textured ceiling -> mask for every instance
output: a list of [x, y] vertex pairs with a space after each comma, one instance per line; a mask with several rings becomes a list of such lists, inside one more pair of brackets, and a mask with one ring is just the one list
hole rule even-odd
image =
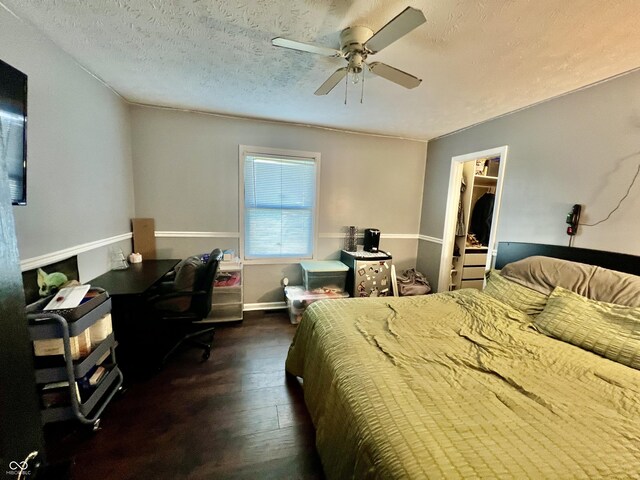
[[[640, 66], [640, 8], [639, 0], [437, 0], [424, 1], [304, 0], [298, 1], [270, 0], [234, 1], [194, 0], [0, 0], [19, 17], [30, 22], [129, 101], [142, 103], [309, 124], [422, 139], [432, 138], [589, 84]], [[344, 105], [344, 85], [340, 85], [324, 98], [312, 94], [335, 69], [344, 66], [344, 61], [272, 47], [270, 39], [279, 36], [339, 48], [339, 31], [350, 25], [365, 25], [375, 31], [409, 5], [422, 10], [428, 21], [369, 60], [382, 61], [424, 79], [417, 89], [408, 90], [372, 75], [366, 78], [363, 104], [359, 104], [359, 87], [350, 87], [348, 105]]]

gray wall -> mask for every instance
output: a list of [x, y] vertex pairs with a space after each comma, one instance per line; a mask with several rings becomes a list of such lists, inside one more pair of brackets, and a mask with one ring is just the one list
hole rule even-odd
[[[162, 257], [179, 257], [210, 250], [214, 246], [238, 249], [239, 214], [238, 209], [238, 144], [321, 152], [321, 163], [318, 252], [321, 259], [337, 258], [343, 242], [341, 234], [345, 225], [380, 228], [383, 233], [381, 248], [390, 250], [399, 269], [415, 266], [426, 151], [426, 143], [341, 132], [316, 128], [138, 106], [131, 106], [134, 169], [135, 203], [136, 217], [155, 217], [157, 232], [231, 232], [231, 238], [199, 238], [188, 234], [183, 238], [157, 238], [157, 247]], [[300, 282], [299, 266], [283, 264], [253, 265], [245, 267], [245, 303], [283, 301], [280, 279], [287, 275], [292, 282]], [[384, 238], [384, 234], [406, 235], [413, 238]]]
[[[625, 193], [640, 161], [640, 72], [635, 72], [473, 127], [429, 142], [420, 231], [421, 235], [442, 238], [451, 157], [503, 145], [509, 146], [498, 232], [498, 241], [519, 241], [567, 245], [565, 217], [573, 203], [583, 204], [582, 223], [593, 223], [605, 217]], [[607, 222], [595, 227], [580, 227], [574, 246], [621, 252], [640, 255], [640, 224], [637, 219], [640, 208], [640, 178], [620, 208]], [[418, 268], [438, 272], [441, 245], [432, 243], [419, 248]], [[437, 284], [437, 274], [428, 277]]]
[[[16, 230], [21, 260], [32, 258], [130, 232], [129, 220], [133, 212], [133, 192], [129, 116], [127, 104], [80, 67], [67, 55], [31, 26], [18, 20], [0, 7], [0, 58], [28, 75], [28, 206], [14, 208]], [[82, 280], [87, 280], [108, 269], [106, 248], [80, 254], [79, 265]], [[126, 241], [119, 246], [129, 247]]]

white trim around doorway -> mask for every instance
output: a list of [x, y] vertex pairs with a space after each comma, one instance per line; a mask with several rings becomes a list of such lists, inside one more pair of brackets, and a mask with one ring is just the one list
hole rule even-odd
[[[496, 235], [500, 209], [502, 188], [507, 158], [508, 146], [503, 146], [452, 157], [443, 232], [438, 287], [439, 292], [448, 291], [451, 273], [451, 261], [455, 239], [455, 226], [457, 218], [460, 195], [460, 186], [463, 170], [463, 163], [487, 157], [500, 157], [500, 167], [496, 187], [496, 196], [492, 222], [493, 226], [489, 241], [488, 252], [492, 253], [495, 249]], [[486, 268], [489, 269], [493, 263], [494, 254], [489, 254], [487, 258]]]

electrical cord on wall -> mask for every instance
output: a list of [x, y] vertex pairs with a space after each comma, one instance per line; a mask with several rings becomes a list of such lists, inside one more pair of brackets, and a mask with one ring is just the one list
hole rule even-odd
[[[615, 208], [609, 212], [609, 214], [603, 219], [597, 222], [591, 224], [583, 223], [579, 223], [580, 226], [584, 226], [591, 227], [596, 226], [607, 221], [620, 207], [623, 202], [629, 195], [633, 186], [635, 183], [640, 173], [640, 163], [639, 163], [635, 174], [625, 194], [619, 201]], [[570, 247], [572, 242], [572, 239], [570, 239]]]

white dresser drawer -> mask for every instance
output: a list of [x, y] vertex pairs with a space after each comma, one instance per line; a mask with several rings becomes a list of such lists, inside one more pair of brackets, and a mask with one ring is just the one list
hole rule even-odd
[[487, 253], [465, 253], [464, 258], [464, 266], [486, 266]]
[[484, 286], [484, 280], [482, 279], [479, 279], [475, 280], [462, 280], [461, 283], [460, 288], [474, 288], [480, 290], [482, 290]]
[[463, 280], [474, 279], [483, 279], [485, 274], [485, 266], [477, 266], [475, 267], [463, 267], [463, 273], [462, 278]]

